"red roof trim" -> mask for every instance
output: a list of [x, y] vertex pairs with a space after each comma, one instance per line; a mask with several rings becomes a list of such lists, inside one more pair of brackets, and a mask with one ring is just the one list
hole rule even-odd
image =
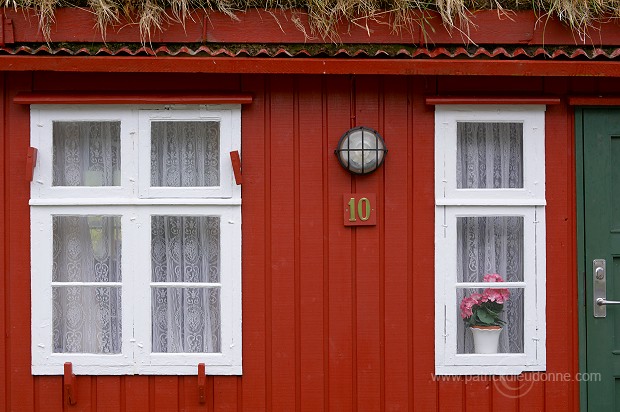
[[87, 92], [73, 93], [30, 93], [24, 92], [16, 95], [13, 101], [17, 104], [251, 104], [253, 99], [252, 95], [245, 93], [234, 94], [216, 93], [211, 94], [199, 93], [142, 93], [138, 94], [116, 93]]
[[503, 60], [459, 60], [458, 63], [450, 59], [369, 59], [347, 58], [268, 58], [208, 57], [142, 57], [128, 56], [124, 57], [78, 56], [11, 56], [0, 56], [0, 66], [3, 71], [52, 71], [75, 72], [200, 73], [297, 74], [357, 74], [438, 75], [489, 75], [512, 76], [541, 76], [620, 77], [620, 63], [612, 61], [555, 61], [543, 60], [525, 61]]
[[556, 105], [560, 104], [560, 98], [552, 97], [426, 97], [426, 105], [442, 105], [471, 104], [491, 104], [495, 105], [514, 104], [531, 104], [552, 105]]
[[600, 97], [573, 96], [575, 97], [569, 97], [568, 104], [572, 106], [620, 106], [620, 97], [616, 96], [604, 97], [598, 96]]

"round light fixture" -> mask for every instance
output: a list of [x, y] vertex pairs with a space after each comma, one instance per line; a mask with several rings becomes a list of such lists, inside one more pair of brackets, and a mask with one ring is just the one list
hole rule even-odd
[[341, 165], [350, 172], [356, 174], [367, 174], [376, 170], [383, 162], [387, 151], [384, 140], [377, 131], [366, 127], [356, 127], [347, 131], [341, 138], [335, 153]]

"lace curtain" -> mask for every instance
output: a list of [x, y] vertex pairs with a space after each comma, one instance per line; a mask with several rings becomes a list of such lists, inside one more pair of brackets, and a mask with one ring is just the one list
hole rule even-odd
[[522, 157], [523, 127], [522, 123], [486, 123], [458, 122], [457, 127], [457, 188], [523, 188], [523, 161]]
[[118, 186], [120, 182], [120, 122], [53, 122], [53, 186]]
[[194, 121], [170, 122], [158, 122], [151, 123], [151, 185], [155, 187], [203, 187], [219, 185], [219, 122], [198, 122]]
[[[522, 124], [518, 123], [457, 123], [457, 188], [523, 188]], [[482, 282], [484, 274], [491, 273], [501, 274], [505, 281], [523, 281], [523, 216], [487, 216], [485, 217], [457, 217], [457, 277], [459, 282]], [[506, 323], [500, 337], [499, 353], [523, 353], [523, 289], [510, 289], [511, 295], [508, 301], [504, 306], [503, 319]], [[471, 333], [461, 320], [457, 324], [457, 353], [473, 353], [473, 341]], [[457, 291], [457, 307], [463, 297], [475, 292], [479, 293], [483, 290], [462, 289]]]
[[[59, 353], [120, 353], [122, 335], [121, 286], [52, 286], [53, 318], [53, 351]], [[53, 216], [53, 263], [52, 282], [121, 282], [121, 229], [119, 216]]]
[[[220, 219], [216, 216], [152, 216], [152, 282], [218, 283], [220, 276]], [[187, 352], [220, 352], [220, 301], [219, 288], [213, 287], [194, 288], [193, 287], [152, 287], [152, 344], [153, 352], [168, 352], [172, 353]]]

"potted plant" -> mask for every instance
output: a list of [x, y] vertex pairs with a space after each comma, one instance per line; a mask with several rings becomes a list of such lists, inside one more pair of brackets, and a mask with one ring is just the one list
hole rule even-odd
[[[507, 288], [487, 288], [481, 293], [474, 293], [463, 298], [460, 304], [461, 316], [472, 332], [474, 341], [474, 353], [497, 353], [500, 334], [505, 323], [500, 317], [504, 304], [508, 299], [510, 294]], [[483, 282], [503, 282], [502, 277], [498, 274], [486, 274], [483, 278]]]

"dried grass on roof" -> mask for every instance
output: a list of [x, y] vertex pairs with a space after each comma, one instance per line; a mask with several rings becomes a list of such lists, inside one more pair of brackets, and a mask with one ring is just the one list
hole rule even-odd
[[[394, 30], [410, 28], [414, 25], [420, 25], [424, 30], [424, 13], [412, 17], [411, 11], [438, 11], [446, 26], [467, 32], [470, 12], [482, 9], [497, 9], [500, 13], [508, 10], [533, 9], [541, 15], [555, 15], [577, 33], [582, 33], [595, 21], [601, 18], [620, 17], [620, 0], [532, 0], [524, 5], [523, 0], [74, 0], [4, 0], [4, 7], [23, 8], [33, 9], [37, 11], [43, 33], [49, 38], [50, 25], [54, 20], [54, 10], [58, 7], [90, 7], [96, 16], [98, 28], [105, 37], [106, 29], [123, 17], [136, 21], [139, 25], [143, 41], [148, 41], [154, 31], [162, 29], [166, 21], [186, 22], [192, 10], [200, 9], [223, 12], [236, 20], [236, 14], [249, 8], [272, 9], [302, 9], [308, 14], [311, 33], [305, 33], [309, 36], [319, 36], [326, 41], [337, 41], [335, 27], [338, 22], [348, 21], [354, 24], [368, 18], [372, 19], [382, 17], [388, 13]], [[298, 28], [305, 32], [304, 26], [299, 22]]]

